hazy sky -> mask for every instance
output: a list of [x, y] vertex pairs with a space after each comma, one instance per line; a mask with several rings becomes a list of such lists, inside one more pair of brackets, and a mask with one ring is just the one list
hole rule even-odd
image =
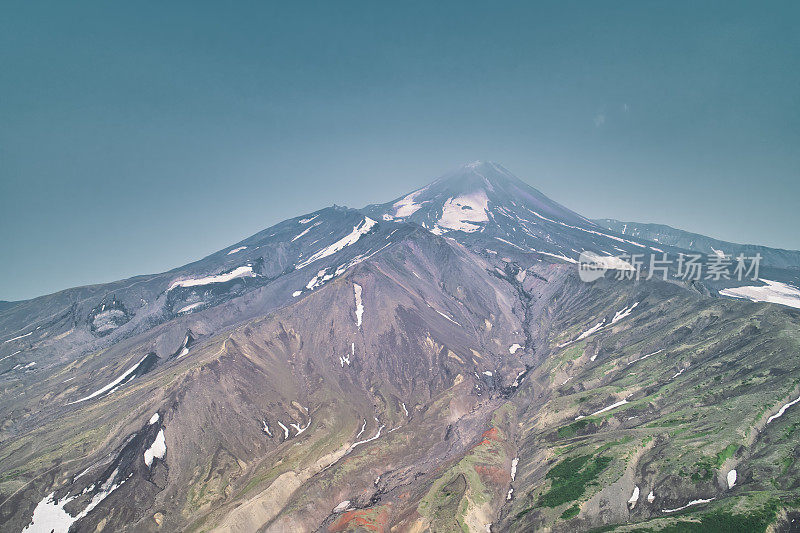
[[547, 4], [478, 2], [323, 2], [319, 3], [119, 2], [24, 2], [4, 2], [0, 37], [0, 299], [23, 299], [69, 287], [169, 269], [206, 255], [284, 219], [334, 203], [354, 207], [392, 199], [465, 162], [477, 159], [493, 159], [559, 202], [587, 216], [662, 223], [733, 241], [800, 249], [800, 39], [798, 2], [552, 2]]

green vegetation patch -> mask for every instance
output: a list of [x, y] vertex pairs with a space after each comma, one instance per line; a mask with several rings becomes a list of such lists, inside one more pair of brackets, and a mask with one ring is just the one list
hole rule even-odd
[[716, 459], [716, 464], [717, 468], [721, 467], [724, 462], [732, 457], [739, 449], [739, 445], [734, 444], [730, 444], [722, 451], [717, 454]]
[[[694, 532], [711, 533], [764, 533], [775, 518], [777, 511], [777, 504], [772, 503], [764, 507], [745, 514], [737, 514], [724, 511], [715, 511], [701, 515], [697, 521], [682, 520], [657, 530], [660, 533], [690, 533]], [[646, 533], [654, 531], [652, 528], [635, 529], [634, 533]]]
[[[690, 475], [690, 479], [695, 483], [699, 483], [703, 481], [708, 481], [712, 479], [714, 472], [714, 468], [710, 460], [705, 459], [701, 459], [694, 464], [694, 471]], [[686, 475], [683, 471], [681, 475]]]
[[580, 511], [580, 507], [576, 504], [566, 509], [561, 515], [561, 518], [567, 520], [572, 518], [578, 515]]
[[545, 507], [556, 507], [565, 503], [575, 501], [583, 495], [586, 489], [609, 464], [613, 460], [609, 457], [600, 457], [594, 458], [590, 455], [582, 455], [564, 459], [549, 470], [545, 477], [552, 481], [550, 489], [539, 497], [538, 505]]
[[585, 418], [570, 424], [566, 426], [560, 427], [557, 431], [558, 436], [561, 438], [571, 438], [577, 435], [578, 431], [584, 430], [589, 423], [591, 421]]

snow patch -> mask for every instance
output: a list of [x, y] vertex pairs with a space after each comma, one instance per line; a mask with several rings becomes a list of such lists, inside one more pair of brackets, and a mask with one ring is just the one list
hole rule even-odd
[[4, 343], [7, 343], [24, 338], [29, 336], [33, 334], [34, 331], [31, 331], [31, 332], [12, 338], [9, 339], [4, 341]]
[[474, 232], [478, 230], [483, 222], [488, 222], [489, 219], [486, 212], [488, 205], [488, 198], [484, 190], [480, 190], [470, 194], [451, 198], [444, 203], [442, 214], [437, 223], [437, 227], [442, 231], [447, 230], [454, 230], [468, 232]]
[[294, 436], [298, 436], [304, 432], [310, 426], [311, 422], [311, 418], [309, 416], [309, 419], [306, 425], [302, 427], [299, 424], [295, 423], [290, 423], [290, 426], [294, 428], [296, 431], [296, 435]]
[[152, 425], [156, 423], [160, 420], [160, 416], [159, 413], [156, 412], [149, 420], [148, 425]]
[[357, 439], [364, 433], [366, 426], [367, 422], [364, 418], [362, 427], [358, 434], [356, 435], [356, 439]]
[[206, 302], [198, 302], [183, 307], [177, 311], [177, 314], [179, 314], [191, 311], [204, 304]]
[[767, 424], [778, 418], [782, 416], [788, 408], [800, 402], [800, 396], [798, 398], [786, 404], [784, 404], [776, 414], [769, 417], [767, 421]]
[[629, 504], [631, 509], [633, 509], [638, 501], [640, 493], [640, 490], [638, 486], [635, 486], [631, 496], [628, 501], [627, 503]]
[[211, 284], [228, 282], [234, 279], [248, 277], [256, 277], [250, 265], [238, 267], [230, 272], [223, 274], [213, 275], [200, 278], [187, 279], [174, 281], [170, 286], [168, 291], [172, 290], [178, 287], [191, 287]]
[[180, 358], [188, 354], [189, 352], [188, 345], [190, 338], [188, 334], [186, 334], [179, 353], [178, 354], [176, 358]]
[[663, 351], [663, 349], [661, 349], [654, 352], [647, 354], [636, 359], [628, 363], [628, 366], [639, 361], [644, 360]]
[[243, 246], [232, 249], [225, 255], [231, 255], [238, 252], [246, 249], [248, 247], [246, 246]]
[[729, 489], [730, 489], [735, 485], [737, 478], [737, 472], [734, 468], [728, 472], [726, 477], [728, 488]]
[[116, 379], [102, 388], [87, 396], [73, 402], [70, 402], [66, 405], [70, 405], [82, 402], [96, 397], [112, 390], [135, 373], [140, 366], [147, 358], [149, 354], [141, 358], [137, 363]]
[[378, 429], [376, 434], [371, 438], [356, 442], [352, 444], [346, 453], [349, 454], [354, 448], [358, 446], [375, 440], [379, 438], [383, 429], [385, 428], [385, 425], [381, 425]]
[[356, 226], [353, 229], [349, 234], [323, 249], [318, 251], [306, 260], [300, 263], [296, 267], [298, 270], [320, 259], [327, 257], [336, 253], [348, 246], [356, 243], [361, 237], [369, 232], [378, 222], [368, 217], [364, 217], [364, 220]]
[[303, 237], [304, 236], [315, 227], [319, 226], [322, 222], [318, 222], [310, 226], [299, 234], [292, 238], [290, 242], [293, 242]]
[[677, 512], [692, 506], [703, 504], [711, 502], [715, 498], [710, 498], [708, 499], [699, 499], [690, 501], [689, 503], [683, 506], [677, 508], [671, 509], [665, 509], [661, 511], [665, 513], [670, 513]]
[[350, 505], [351, 501], [349, 500], [345, 500], [338, 504], [332, 511], [332, 513], [339, 513], [345, 511]]
[[[575, 339], [557, 345], [558, 348], [562, 348], [586, 338], [593, 334], [610, 326], [629, 316], [633, 310], [638, 306], [639, 302], [636, 302], [630, 306], [627, 306], [621, 310], [615, 313], [615, 315], [609, 323], [606, 323], [605, 319], [581, 334]], [[597, 356], [593, 356], [590, 360], [594, 361]]]
[[519, 344], [517, 343], [513, 343], [509, 348], [509, 353], [513, 355], [518, 350], [523, 347]]
[[449, 321], [461, 327], [463, 327], [459, 323], [444, 313], [438, 310], [434, 309], [437, 313]]
[[360, 330], [362, 324], [362, 320], [364, 309], [362, 301], [362, 288], [359, 284], [353, 283], [356, 306], [356, 312], [357, 326]]
[[394, 217], [401, 218], [405, 218], [411, 216], [422, 207], [422, 203], [416, 203], [416, 198], [429, 187], [427, 186], [423, 188], [413, 192], [407, 195], [393, 204], [394, 212]]
[[721, 295], [735, 298], [748, 299], [755, 302], [764, 302], [775, 303], [796, 308], [800, 308], [800, 289], [785, 283], [764, 279], [758, 279], [767, 285], [761, 286], [744, 286], [740, 287], [723, 289], [718, 293]]
[[[629, 403], [627, 399], [625, 399], [611, 405], [597, 411], [588, 415], [589, 417], [598, 415], [607, 412], [623, 405]], [[579, 420], [587, 417], [585, 416], [581, 415], [577, 417], [576, 416], [575, 420]]]
[[144, 453], [144, 463], [150, 468], [155, 458], [162, 459], [165, 457], [166, 451], [166, 445], [164, 433], [162, 427], [159, 431], [154, 441], [148, 449]]
[[79, 496], [65, 497], [59, 503], [55, 500], [53, 491], [37, 504], [30, 523], [23, 529], [23, 533], [27, 532], [34, 533], [67, 533], [73, 524], [83, 518], [127, 480], [123, 480], [116, 484], [111, 484], [116, 472], [116, 470], [103, 486], [101, 491], [94, 495], [88, 505], [76, 516], [72, 516], [63, 508], [69, 503]]

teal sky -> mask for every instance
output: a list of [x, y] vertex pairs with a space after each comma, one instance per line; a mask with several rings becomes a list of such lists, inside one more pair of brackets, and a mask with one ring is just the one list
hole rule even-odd
[[390, 200], [465, 162], [480, 159], [496, 160], [555, 200], [587, 216], [662, 223], [727, 240], [800, 249], [800, 43], [799, 2], [409, 2], [232, 3], [204, 2], [8, 2], [0, 19], [0, 299], [23, 299], [69, 287], [169, 269], [206, 255], [288, 217], [335, 203], [354, 207]]

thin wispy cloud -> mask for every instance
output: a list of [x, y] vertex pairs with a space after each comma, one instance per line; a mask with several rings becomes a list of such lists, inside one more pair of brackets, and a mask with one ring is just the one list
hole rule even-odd
[[606, 116], [604, 112], [600, 112], [595, 115], [593, 120], [596, 128], [603, 126], [606, 120]]

